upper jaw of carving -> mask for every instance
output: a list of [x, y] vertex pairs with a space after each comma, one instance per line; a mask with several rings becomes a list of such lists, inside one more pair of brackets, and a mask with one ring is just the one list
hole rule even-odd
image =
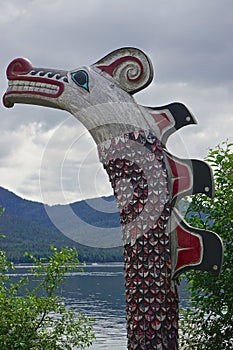
[[[31, 103], [40, 104], [40, 100], [46, 99], [49, 103], [50, 98], [56, 98], [60, 96], [64, 90], [64, 84], [68, 83], [67, 72], [63, 71], [53, 71], [48, 69], [38, 68], [34, 68], [28, 60], [22, 59], [16, 59], [10, 63], [7, 69], [7, 77], [9, 81], [7, 90], [3, 97], [3, 104], [7, 107], [13, 107], [14, 103]], [[44, 105], [43, 101], [41, 104]]]

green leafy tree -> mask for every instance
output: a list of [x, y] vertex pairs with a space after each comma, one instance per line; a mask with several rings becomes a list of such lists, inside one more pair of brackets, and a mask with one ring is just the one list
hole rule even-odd
[[191, 307], [184, 312], [181, 323], [182, 332], [180, 341], [182, 349], [203, 350], [228, 350], [233, 348], [233, 274], [232, 270], [233, 260], [233, 155], [232, 148], [233, 144], [227, 142], [223, 142], [214, 149], [210, 149], [209, 153], [206, 159], [213, 169], [215, 184], [215, 196], [212, 200], [203, 195], [197, 195], [193, 197], [186, 213], [186, 220], [193, 226], [211, 230], [217, 233], [222, 239], [224, 247], [224, 261], [221, 273], [218, 278], [207, 272], [194, 271], [188, 272], [185, 276], [188, 282], [188, 288], [190, 293]]
[[22, 278], [17, 282], [13, 282], [10, 273], [15, 268], [13, 264], [8, 262], [4, 251], [0, 251], [0, 313], [1, 317], [0, 328], [0, 350], [11, 350], [15, 349], [20, 350], [70, 350], [74, 348], [83, 349], [91, 345], [94, 336], [92, 333], [92, 320], [86, 317], [82, 314], [69, 309], [65, 306], [64, 301], [58, 294], [59, 285], [65, 280], [64, 274], [80, 267], [77, 253], [75, 249], [67, 248], [63, 248], [59, 250], [51, 246], [52, 253], [48, 260], [42, 259], [38, 260], [34, 256], [27, 254], [33, 262], [33, 267], [30, 271], [37, 282], [35, 288], [29, 288], [29, 278]]

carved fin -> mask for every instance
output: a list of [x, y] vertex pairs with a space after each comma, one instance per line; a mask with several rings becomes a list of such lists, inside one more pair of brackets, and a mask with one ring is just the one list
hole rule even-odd
[[193, 115], [183, 103], [175, 102], [170, 104], [158, 107], [146, 107], [156, 123], [160, 131], [161, 135], [161, 142], [165, 145], [169, 136], [177, 130], [185, 126], [198, 123]]
[[193, 194], [202, 193], [207, 195], [208, 197], [213, 198], [214, 196], [214, 183], [213, 176], [211, 168], [206, 162], [199, 160], [191, 160], [192, 164], [193, 174]]
[[212, 272], [216, 276], [218, 276], [221, 270], [223, 257], [223, 248], [222, 241], [216, 233], [191, 227], [184, 221], [182, 217], [176, 209], [173, 209], [171, 220], [171, 246], [173, 259], [172, 264], [173, 274], [173, 278], [175, 278], [183, 272], [193, 269]]
[[169, 178], [171, 178], [170, 189], [172, 197], [173, 205], [184, 196], [200, 193], [206, 194], [208, 196], [212, 198], [214, 193], [214, 186], [212, 173], [211, 169], [208, 164], [204, 162], [199, 160], [185, 159], [180, 159], [176, 157], [165, 151], [166, 156], [168, 164]]

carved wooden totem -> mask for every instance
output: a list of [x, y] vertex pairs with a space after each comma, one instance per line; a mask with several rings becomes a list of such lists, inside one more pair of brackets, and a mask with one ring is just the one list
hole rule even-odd
[[184, 126], [196, 123], [194, 117], [182, 103], [172, 103], [164, 106], [152, 108], [138, 105], [132, 95], [149, 85], [153, 77], [153, 69], [149, 58], [140, 50], [133, 48], [122, 48], [111, 53], [93, 65], [83, 67], [70, 71], [62, 71], [33, 67], [29, 61], [22, 58], [14, 59], [7, 68], [7, 75], [9, 86], [3, 98], [3, 102], [6, 107], [13, 107], [14, 103], [23, 103], [40, 105], [67, 110], [83, 123], [97, 144], [100, 160], [108, 174], [120, 212], [124, 253], [128, 350], [142, 350], [163, 349], [174, 350], [178, 348], [178, 299], [176, 279], [179, 274], [189, 269], [211, 270], [215, 275], [219, 274], [222, 262], [222, 244], [220, 239], [215, 233], [194, 228], [187, 225], [175, 207], [177, 201], [184, 196], [202, 192], [211, 197], [213, 193], [212, 172], [207, 164], [199, 160], [179, 159], [166, 150], [167, 139], [172, 133]]

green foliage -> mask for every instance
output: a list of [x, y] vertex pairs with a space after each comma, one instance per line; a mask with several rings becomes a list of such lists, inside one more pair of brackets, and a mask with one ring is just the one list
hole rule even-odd
[[75, 269], [81, 270], [76, 250], [69, 248], [63, 248], [59, 250], [51, 246], [52, 255], [47, 259], [38, 259], [31, 255], [26, 253], [33, 263], [33, 267], [30, 271], [37, 282], [36, 287], [29, 289], [29, 278], [22, 278], [17, 282], [13, 282], [10, 273], [15, 268], [13, 264], [8, 262], [4, 251], [0, 251], [0, 313], [1, 317], [0, 328], [0, 350], [11, 350], [15, 349], [20, 350], [71, 350], [75, 346], [82, 350], [91, 345], [94, 335], [91, 333], [92, 329], [92, 320], [86, 317], [82, 314], [69, 309], [64, 305], [64, 301], [57, 293], [59, 286], [65, 279], [65, 273]]
[[186, 276], [191, 297], [191, 308], [183, 312], [181, 324], [181, 339], [180, 343], [182, 349], [203, 350], [230, 350], [233, 346], [233, 281], [233, 275], [232, 271], [233, 259], [233, 155], [232, 148], [233, 144], [223, 142], [214, 149], [210, 149], [209, 154], [206, 159], [213, 169], [215, 184], [215, 197], [210, 199], [203, 195], [197, 195], [193, 197], [186, 214], [186, 219], [192, 226], [206, 229], [210, 229], [218, 234], [222, 239], [224, 247], [224, 262], [221, 274], [218, 278], [207, 272], [193, 271], [187, 273]]

